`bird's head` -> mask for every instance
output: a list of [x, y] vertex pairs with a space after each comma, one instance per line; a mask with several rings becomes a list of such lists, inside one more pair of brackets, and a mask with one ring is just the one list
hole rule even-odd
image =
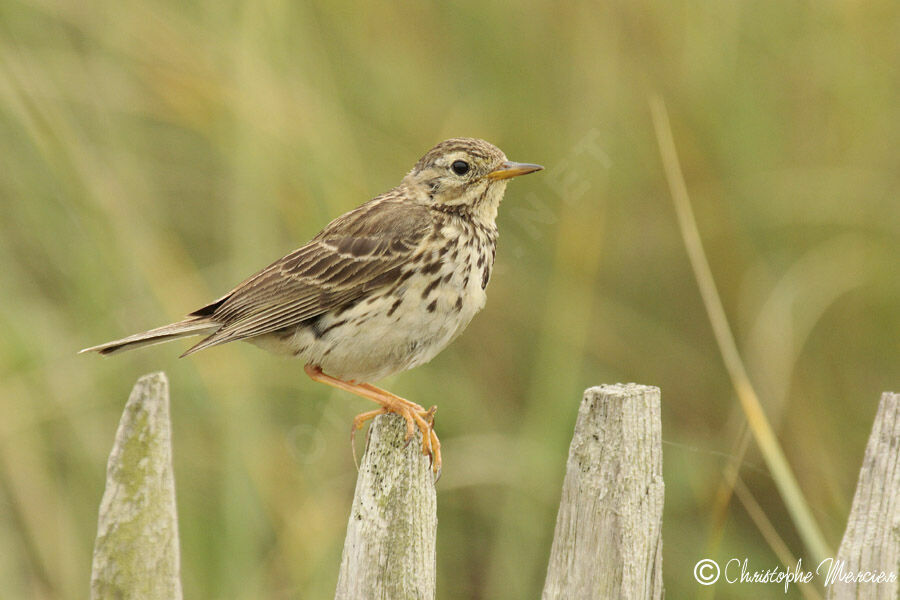
[[417, 200], [441, 210], [454, 212], [493, 222], [509, 178], [543, 169], [540, 165], [508, 161], [504, 153], [497, 147], [483, 140], [474, 138], [453, 138], [437, 144], [421, 158], [403, 181], [412, 189]]

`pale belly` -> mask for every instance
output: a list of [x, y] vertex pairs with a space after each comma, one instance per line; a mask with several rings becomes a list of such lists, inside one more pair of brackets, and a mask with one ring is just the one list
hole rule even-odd
[[414, 276], [389, 294], [383, 289], [342, 312], [326, 313], [311, 326], [304, 326], [252, 340], [256, 344], [269, 350], [291, 354], [321, 368], [325, 373], [348, 381], [371, 382], [428, 362], [460, 334], [485, 304], [486, 294], [482, 287], [489, 275], [490, 263], [478, 267], [473, 261], [469, 269], [447, 264], [435, 274]]

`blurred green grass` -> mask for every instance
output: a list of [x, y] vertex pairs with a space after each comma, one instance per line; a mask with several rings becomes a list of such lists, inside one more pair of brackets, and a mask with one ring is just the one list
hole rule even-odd
[[[79, 348], [177, 319], [315, 234], [328, 220], [394, 185], [426, 149], [446, 136], [476, 135], [500, 145], [512, 159], [543, 163], [548, 171], [511, 184], [500, 217], [501, 239], [487, 306], [462, 337], [430, 364], [385, 382], [392, 390], [424, 404], [437, 403], [446, 459], [439, 500], [439, 598], [535, 598], [543, 581], [568, 444], [582, 388], [602, 382], [635, 381], [662, 387], [665, 449], [664, 577], [670, 597], [697, 597], [692, 567], [700, 557], [747, 557], [762, 568], [779, 561], [736, 499], [722, 525], [713, 522], [712, 506], [742, 420], [682, 247], [646, 104], [651, 92], [664, 98], [713, 273], [752, 378], [817, 519], [833, 547], [840, 539], [879, 392], [898, 387], [899, 372], [900, 104], [900, 7], [895, 3], [548, 3], [360, 6], [354, 3], [69, 2], [0, 0], [0, 532], [0, 584], [4, 598], [83, 598], [107, 453], [130, 386], [144, 372], [164, 369], [172, 381], [175, 453], [186, 597], [315, 598], [332, 596], [355, 475], [346, 437], [351, 417], [368, 405], [307, 381], [299, 364], [236, 344], [180, 361], [177, 347], [161, 346], [107, 360], [75, 355]], [[756, 450], [750, 450], [740, 474], [794, 554], [807, 556]], [[758, 586], [719, 585], [719, 598], [757, 598]]]

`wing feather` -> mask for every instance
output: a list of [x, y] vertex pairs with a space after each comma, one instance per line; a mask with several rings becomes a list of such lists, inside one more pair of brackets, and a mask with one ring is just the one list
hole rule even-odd
[[355, 301], [369, 291], [391, 284], [401, 276], [403, 267], [415, 254], [433, 225], [430, 212], [426, 207], [403, 201], [390, 192], [335, 220], [306, 245], [292, 252], [241, 283], [224, 297], [194, 313], [208, 315], [209, 320], [222, 325], [218, 330], [188, 350], [184, 356], [210, 346], [264, 334], [295, 325]]

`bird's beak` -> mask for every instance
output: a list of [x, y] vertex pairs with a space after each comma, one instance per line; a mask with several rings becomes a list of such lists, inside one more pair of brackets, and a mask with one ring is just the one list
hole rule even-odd
[[487, 174], [487, 177], [494, 180], [507, 179], [541, 170], [545, 167], [536, 164], [520, 163], [509, 161], [505, 161], [492, 171]]

